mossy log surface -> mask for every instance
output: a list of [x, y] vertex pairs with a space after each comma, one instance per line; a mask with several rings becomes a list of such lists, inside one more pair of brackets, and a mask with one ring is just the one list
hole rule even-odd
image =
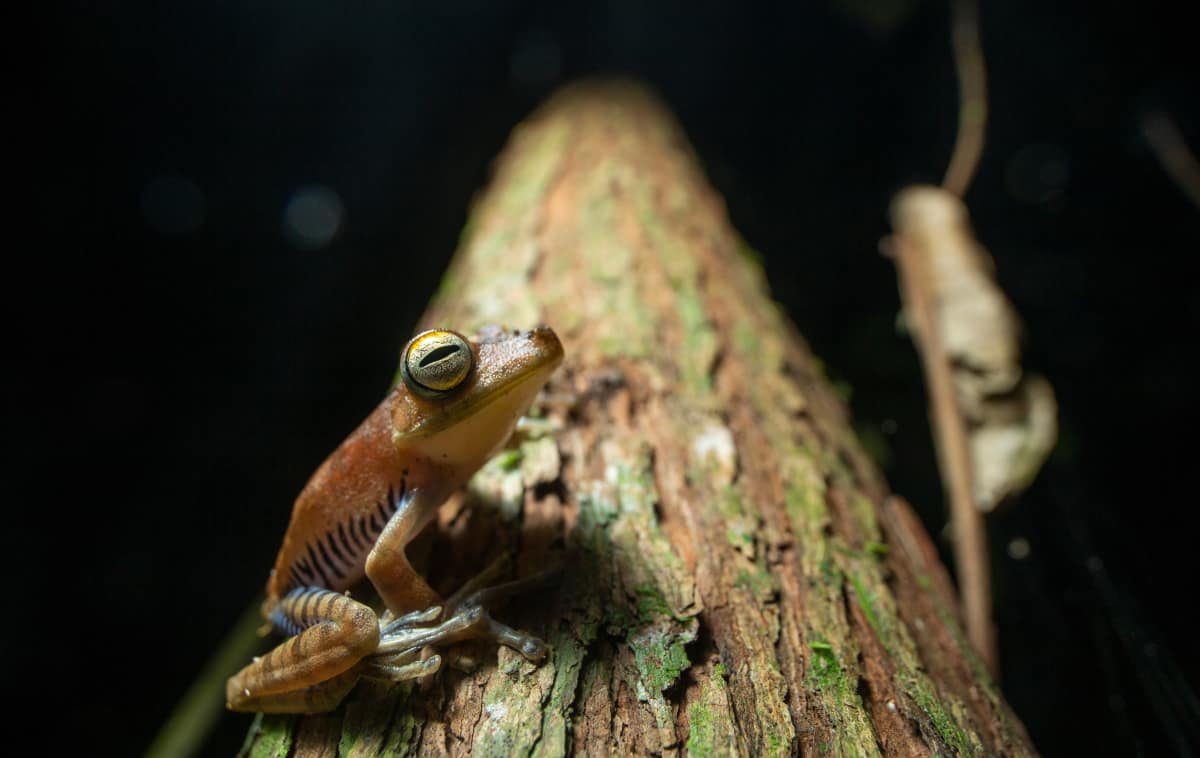
[[666, 754], [717, 755], [1022, 755], [1034, 752], [1023, 729], [965, 640], [949, 581], [924, 530], [905, 502], [893, 497], [851, 433], [845, 412], [800, 336], [772, 301], [754, 255], [738, 237], [673, 118], [646, 91], [627, 83], [586, 83], [567, 88], [516, 129], [476, 207], [451, 267], [423, 322], [469, 332], [484, 323], [553, 325], [566, 346], [567, 359], [547, 390], [545, 436], [527, 436], [478, 474], [469, 492], [444, 506], [436, 528], [413, 548], [435, 586], [448, 593], [507, 549], [517, 555], [512, 575], [527, 576], [559, 564], [565, 568], [553, 590], [515, 601], [497, 615], [509, 623], [541, 635], [553, 649], [545, 664], [532, 665], [508, 649], [477, 645], [465, 651], [478, 665], [469, 673], [447, 667], [424, 687], [361, 684], [335, 714], [305, 717], [265, 717], [246, 745], [254, 756]]

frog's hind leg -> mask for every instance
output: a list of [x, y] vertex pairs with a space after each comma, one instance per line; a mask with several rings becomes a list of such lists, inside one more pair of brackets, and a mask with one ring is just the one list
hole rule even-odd
[[361, 665], [356, 665], [349, 670], [317, 684], [275, 694], [254, 696], [253, 701], [231, 709], [268, 713], [295, 713], [304, 714], [323, 713], [335, 709], [365, 674]]
[[226, 690], [227, 706], [230, 710], [273, 712], [318, 712], [333, 709], [354, 685], [361, 674], [357, 665], [364, 657], [374, 652], [379, 642], [379, 622], [372, 609], [339, 593], [316, 587], [301, 587], [291, 591], [281, 600], [271, 616], [272, 624], [282, 632], [294, 635], [244, 668], [228, 680]]

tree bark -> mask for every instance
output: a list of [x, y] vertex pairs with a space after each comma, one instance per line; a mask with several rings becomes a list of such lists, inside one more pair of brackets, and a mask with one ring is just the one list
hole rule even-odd
[[472, 754], [476, 755], [653, 754], [1013, 755], [1033, 753], [1033, 746], [963, 635], [953, 591], [926, 534], [907, 504], [892, 496], [851, 433], [846, 414], [799, 335], [771, 300], [755, 255], [731, 228], [721, 200], [707, 184], [680, 129], [658, 101], [633, 84], [592, 82], [566, 88], [516, 130], [476, 208], [453, 263], [422, 324], [471, 331], [483, 323], [554, 326], [566, 346], [566, 363], [547, 389], [547, 436], [529, 436], [479, 473], [468, 493], [446, 504], [431, 535], [413, 551], [436, 587], [449, 592], [507, 549], [516, 553], [515, 575], [526, 576], [561, 563], [561, 579], [541, 596], [518, 599], [498, 615], [508, 623], [541, 635], [553, 650], [543, 665], [530, 665], [509, 649], [477, 645], [467, 651], [479, 664], [471, 674], [446, 668], [424, 687], [361, 684], [336, 713], [311, 717], [266, 717], [247, 741], [251, 755]]

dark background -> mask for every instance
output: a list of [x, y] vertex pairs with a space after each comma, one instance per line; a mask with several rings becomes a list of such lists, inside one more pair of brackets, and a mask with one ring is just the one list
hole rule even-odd
[[[2, 639], [27, 706], [58, 711], [100, 752], [139, 753], [225, 633], [262, 586], [295, 495], [313, 468], [383, 395], [401, 347], [438, 282], [476, 193], [512, 127], [560, 84], [590, 74], [628, 74], [651, 84], [676, 112], [741, 234], [763, 255], [774, 292], [848, 394], [858, 427], [872, 444], [895, 490], [914, 501], [934, 534], [944, 521], [919, 367], [911, 344], [894, 329], [898, 300], [893, 268], [877, 251], [890, 194], [911, 181], [939, 181], [953, 143], [957, 103], [945, 5], [914, 0], [821, 2], [791, 9], [715, 4], [484, 2], [334, 4], [275, 2], [80, 5], [29, 30], [41, 43], [29, 107], [11, 105], [10, 120], [33, 131], [8, 145], [33, 205], [26, 242], [10, 230], [12, 259], [3, 309], [12, 329], [6, 415], [17, 446], [9, 580], [34, 616], [10, 616]], [[1165, 174], [1139, 128], [1148, 112], [1169, 112], [1193, 146], [1200, 146], [1194, 28], [1169, 4], [988, 2], [981, 18], [992, 105], [986, 154], [966, 201], [1029, 332], [1028, 363], [1055, 382], [1061, 406], [1062, 443], [1033, 490], [991, 522], [1004, 691], [1044, 754], [1162, 755], [1196, 750], [1200, 719], [1186, 684], [1200, 671], [1191, 618], [1196, 570], [1189, 476], [1198, 406], [1189, 368], [1200, 311], [1193, 261], [1200, 248], [1200, 213]], [[285, 231], [285, 210], [298, 191], [317, 184], [333, 191], [343, 211], [328, 245], [300, 245]], [[231, 715], [208, 750], [229, 755], [250, 719]], [[1029, 542], [1028, 558], [1009, 557], [1015, 539]]]

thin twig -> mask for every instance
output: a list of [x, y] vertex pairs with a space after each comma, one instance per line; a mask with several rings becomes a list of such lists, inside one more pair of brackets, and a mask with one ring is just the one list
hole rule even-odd
[[[933, 316], [933, 299], [926, 257], [899, 238], [894, 251], [900, 274], [902, 291], [922, 360], [930, 393], [942, 474], [950, 503], [955, 559], [968, 636], [994, 676], [998, 668], [998, 657], [991, 617], [991, 594], [986, 529], [983, 518], [974, 501], [967, 433], [953, 384], [952, 367], [943, 349]], [[964, 196], [977, 169], [983, 150], [988, 110], [986, 72], [980, 36], [978, 0], [950, 0], [951, 36], [960, 94], [959, 120], [956, 140], [942, 187], [960, 198]]]
[[991, 616], [991, 601], [989, 555], [983, 516], [974, 503], [971, 468], [964, 417], [960, 411], [954, 387], [951, 364], [943, 348], [933, 315], [933, 296], [927, 257], [900, 235], [895, 235], [891, 251], [898, 268], [904, 308], [912, 335], [920, 353], [931, 400], [931, 410], [942, 474], [949, 501], [956, 567], [968, 638], [993, 674], [997, 671], [998, 658]]
[[951, 0], [951, 34], [960, 94], [959, 120], [956, 141], [942, 186], [959, 197], [963, 197], [977, 169], [983, 149], [988, 106], [987, 101], [986, 72], [979, 32], [979, 10], [977, 0]]
[[1140, 126], [1143, 136], [1169, 176], [1196, 207], [1200, 209], [1200, 163], [1188, 147], [1183, 136], [1169, 115], [1160, 111], [1151, 111], [1142, 117]]

